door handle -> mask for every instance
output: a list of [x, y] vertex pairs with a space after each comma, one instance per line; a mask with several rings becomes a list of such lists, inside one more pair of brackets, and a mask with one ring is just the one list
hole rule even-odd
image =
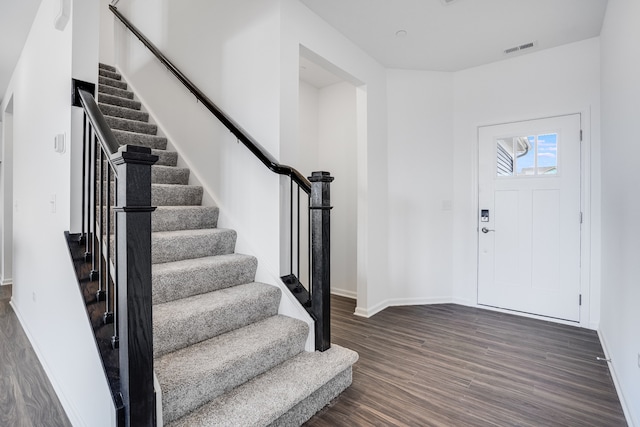
[[481, 230], [482, 232], [486, 234], [486, 233], [491, 232], [495, 232], [495, 230], [486, 228], [487, 227], [483, 227]]

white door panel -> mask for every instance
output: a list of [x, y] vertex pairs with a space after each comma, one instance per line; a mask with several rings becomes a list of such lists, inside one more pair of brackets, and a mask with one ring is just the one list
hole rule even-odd
[[[565, 116], [479, 128], [479, 191], [478, 304], [579, 322], [580, 264], [580, 115]], [[481, 210], [489, 210], [489, 215], [485, 222], [481, 217]]]

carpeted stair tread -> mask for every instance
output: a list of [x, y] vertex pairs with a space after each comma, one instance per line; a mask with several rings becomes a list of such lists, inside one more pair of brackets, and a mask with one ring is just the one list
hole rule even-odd
[[113, 130], [120, 130], [130, 132], [134, 132], [144, 134], [153, 135], [157, 135], [157, 125], [140, 121], [123, 118], [108, 116], [108, 114], [105, 118], [109, 127]]
[[98, 92], [115, 96], [126, 99], [133, 100], [134, 98], [134, 93], [130, 91], [107, 85], [98, 85]]
[[148, 122], [149, 118], [149, 114], [145, 112], [135, 109], [114, 105], [102, 103], [98, 103], [99, 107], [103, 114], [106, 116], [116, 117], [143, 122]]
[[98, 70], [99, 72], [99, 76], [101, 76], [109, 78], [116, 80], [121, 80], [121, 78], [122, 78], [120, 74], [114, 71], [110, 71], [103, 68], [99, 68]]
[[98, 97], [97, 99], [99, 103], [108, 104], [127, 108], [137, 110], [141, 110], [141, 103], [135, 100], [131, 100], [119, 97], [104, 93], [98, 93]]
[[167, 138], [159, 136], [143, 134], [114, 129], [112, 131], [116, 139], [120, 145], [135, 145], [147, 147], [154, 149], [158, 149], [162, 150], [166, 149], [167, 143]]
[[257, 258], [247, 255], [234, 253], [225, 255], [205, 257], [152, 265], [152, 292], [154, 304], [162, 303], [218, 290], [254, 281], [257, 267]]
[[163, 150], [152, 149], [151, 154], [158, 156], [158, 160], [154, 165], [176, 166], [178, 156], [176, 152]]
[[151, 204], [154, 206], [170, 206], [193, 205], [200, 205], [202, 201], [203, 190], [201, 186], [167, 184], [166, 184], [152, 184], [151, 195], [152, 193], [152, 199]]
[[114, 66], [107, 64], [103, 63], [99, 63], [98, 65], [99, 69], [102, 69], [113, 72], [116, 72], [116, 68]]
[[[276, 425], [299, 425], [315, 413], [315, 408], [321, 409], [327, 402], [327, 396], [336, 396], [351, 383], [351, 366], [357, 361], [358, 355], [353, 351], [334, 345], [326, 352], [303, 352], [268, 371], [204, 405], [188, 415], [168, 424], [165, 419], [165, 427], [202, 427], [206, 426], [229, 427], [243, 426], [244, 427]], [[321, 390], [326, 385], [331, 385], [334, 390]], [[316, 390], [325, 391], [324, 396], [317, 396]], [[300, 407], [306, 403], [313, 412]], [[333, 378], [338, 378], [342, 381], [332, 384]], [[318, 402], [304, 402], [315, 398]], [[297, 412], [287, 417], [292, 409]]]
[[277, 314], [281, 295], [280, 289], [274, 286], [261, 283], [252, 282], [208, 293], [159, 304], [153, 304], [153, 324], [154, 358], [169, 353], [265, 319]]
[[308, 326], [305, 322], [284, 316], [277, 315], [163, 356], [154, 360], [157, 377], [162, 390], [163, 416], [164, 424], [174, 421], [213, 399], [278, 365], [303, 351], [308, 332]]
[[216, 228], [212, 229], [167, 231], [152, 233], [152, 263], [154, 264], [177, 261], [187, 259], [229, 254], [234, 252], [236, 237], [236, 233], [234, 230]]
[[[152, 231], [167, 231], [215, 228], [217, 225], [219, 211], [217, 207], [201, 206], [158, 206], [152, 215]], [[155, 169], [161, 166], [154, 166]]]
[[99, 85], [102, 85], [115, 87], [121, 89], [126, 90], [128, 87], [127, 83], [121, 80], [117, 80], [111, 79], [107, 77], [99, 76], [99, 80], [98, 81]]
[[159, 165], [152, 165], [151, 175], [152, 183], [157, 184], [167, 184], [188, 185], [190, 172], [188, 168], [175, 167]]

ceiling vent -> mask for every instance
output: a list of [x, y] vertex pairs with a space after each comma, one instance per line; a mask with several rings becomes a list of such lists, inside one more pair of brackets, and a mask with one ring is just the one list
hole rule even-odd
[[508, 55], [508, 54], [512, 54], [517, 52], [535, 47], [537, 45], [537, 41], [533, 41], [527, 43], [512, 47], [504, 50], [504, 53]]
[[441, 2], [445, 5], [449, 5], [457, 1], [458, 0], [441, 0]]

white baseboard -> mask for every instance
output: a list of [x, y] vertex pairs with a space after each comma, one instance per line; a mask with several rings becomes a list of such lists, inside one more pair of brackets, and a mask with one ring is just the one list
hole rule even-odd
[[12, 278], [4, 278], [6, 279], [2, 279], [1, 283], [0, 281], [0, 286], [11, 285], [13, 284]]
[[349, 290], [332, 288], [331, 290], [331, 294], [348, 298], [353, 299], [357, 299], [357, 292], [351, 291]]
[[[608, 363], [609, 370], [614, 383], [615, 388], [626, 419], [627, 423], [629, 427], [638, 427], [638, 425], [634, 423], [631, 412], [627, 403], [618, 379], [613, 361]], [[603, 333], [598, 329], [597, 331], [603, 350], [606, 359], [612, 359], [610, 352], [609, 353], [607, 342]]]
[[356, 307], [354, 314], [357, 316], [368, 318], [389, 307], [396, 306], [426, 305], [441, 304], [452, 303], [452, 299], [449, 297], [437, 297], [435, 298], [406, 298], [388, 299], [370, 308]]
[[46, 361], [36, 343], [17, 307], [12, 300], [10, 304], [37, 357], [59, 400], [69, 420], [73, 426], [84, 426], [86, 425], [78, 415], [75, 407], [65, 395], [59, 383], [46, 362]]

